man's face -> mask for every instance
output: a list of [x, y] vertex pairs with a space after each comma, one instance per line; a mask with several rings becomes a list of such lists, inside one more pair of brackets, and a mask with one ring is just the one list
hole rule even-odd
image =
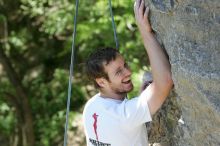
[[117, 94], [124, 94], [132, 90], [133, 89], [133, 85], [131, 79], [131, 73], [130, 69], [124, 59], [121, 55], [117, 55], [116, 59], [110, 62], [106, 66], [104, 63], [104, 69], [107, 74], [109, 78], [108, 82], [107, 80], [107, 84], [106, 89], [107, 87], [110, 92], [113, 92]]

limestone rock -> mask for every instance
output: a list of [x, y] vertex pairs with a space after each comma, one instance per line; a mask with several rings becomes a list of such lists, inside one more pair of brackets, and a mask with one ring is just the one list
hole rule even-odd
[[162, 146], [168, 146], [175, 145], [175, 143], [178, 139], [174, 134], [177, 128], [179, 119], [181, 118], [181, 112], [179, 106], [177, 102], [176, 96], [177, 96], [175, 92], [173, 90], [170, 95], [166, 101], [163, 105], [161, 109], [153, 116], [153, 118], [152, 122], [146, 124], [148, 132], [149, 141], [152, 145], [159, 144]]
[[[177, 100], [176, 104], [174, 106], [180, 115], [174, 115], [171, 119], [175, 120], [172, 124], [170, 129], [164, 128], [159, 138], [155, 135], [150, 135], [150, 142], [168, 142], [169, 145], [180, 146], [220, 146], [220, 4], [219, 0], [148, 0], [147, 2], [151, 10], [150, 21], [151, 19], [152, 26], [167, 52], [168, 53], [172, 68], [172, 76], [175, 86], [176, 97], [169, 100]], [[163, 107], [165, 112], [160, 111], [161, 122], [156, 121], [158, 126], [156, 127], [161, 127], [163, 122], [166, 128], [168, 124], [167, 117], [170, 112], [170, 104], [168, 102], [168, 106]], [[156, 115], [156, 120], [158, 115]]]

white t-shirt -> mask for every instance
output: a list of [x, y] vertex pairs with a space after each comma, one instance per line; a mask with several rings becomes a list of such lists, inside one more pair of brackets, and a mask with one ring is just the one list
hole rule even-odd
[[101, 98], [99, 93], [93, 97], [87, 102], [83, 112], [83, 122], [86, 136], [87, 146], [148, 146], [148, 143], [146, 127], [144, 123], [151, 121], [151, 116], [147, 104], [142, 104], [138, 97], [129, 100], [124, 98], [124, 101], [107, 98]]

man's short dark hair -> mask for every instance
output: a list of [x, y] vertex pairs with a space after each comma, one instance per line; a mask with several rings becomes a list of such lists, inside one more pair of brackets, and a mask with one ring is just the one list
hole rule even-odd
[[96, 87], [100, 88], [100, 86], [96, 83], [95, 79], [98, 78], [104, 77], [105, 79], [109, 80], [108, 74], [104, 71], [104, 64], [106, 65], [112, 61], [116, 59], [116, 57], [119, 53], [119, 51], [113, 48], [107, 47], [108, 48], [104, 48], [98, 49], [94, 52], [90, 54], [86, 62], [86, 72], [89, 78], [89, 79], [93, 81]]

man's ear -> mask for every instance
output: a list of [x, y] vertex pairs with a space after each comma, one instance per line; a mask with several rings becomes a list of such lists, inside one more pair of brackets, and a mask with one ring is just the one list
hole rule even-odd
[[107, 79], [101, 78], [96, 78], [96, 80], [95, 78], [96, 82], [101, 88], [105, 86], [106, 80]]

